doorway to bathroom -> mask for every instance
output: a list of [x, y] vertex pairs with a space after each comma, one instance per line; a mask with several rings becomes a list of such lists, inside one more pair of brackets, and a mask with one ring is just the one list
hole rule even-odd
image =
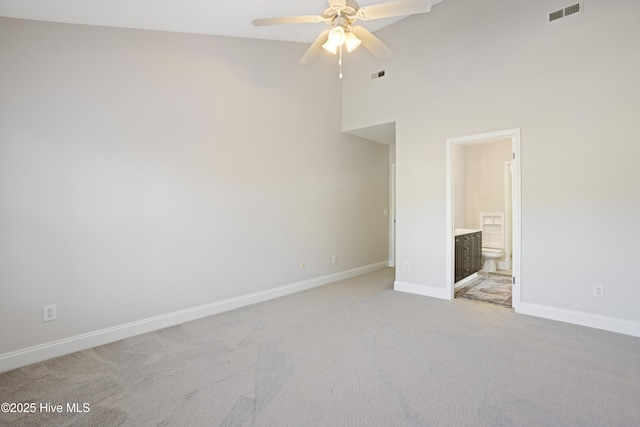
[[[447, 254], [446, 258], [447, 268], [446, 287], [451, 298], [460, 297], [511, 307], [518, 311], [520, 300], [520, 129], [508, 130], [447, 139]], [[461, 233], [472, 233], [483, 232], [482, 262], [471, 263], [477, 266], [462, 280], [456, 281], [455, 261], [456, 257], [456, 238], [460, 240]]]

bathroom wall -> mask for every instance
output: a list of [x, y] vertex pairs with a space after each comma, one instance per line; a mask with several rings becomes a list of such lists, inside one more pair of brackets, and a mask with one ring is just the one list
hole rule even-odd
[[[457, 144], [453, 146], [454, 166], [454, 228], [480, 229], [480, 212], [501, 212], [505, 214], [505, 225], [507, 225], [508, 213], [505, 208], [504, 162], [511, 160], [512, 148], [510, 138], [489, 143], [477, 144]], [[505, 234], [505, 240], [511, 235]], [[505, 262], [506, 257], [500, 261]], [[509, 268], [506, 263], [504, 268]]]
[[[481, 228], [480, 219], [480, 212], [502, 212], [504, 216], [504, 226], [507, 227], [509, 223], [508, 213], [505, 207], [505, 162], [512, 159], [512, 147], [510, 139], [493, 142], [466, 146], [466, 186], [467, 190], [466, 199], [466, 221], [470, 228]], [[510, 263], [504, 264], [508, 260], [506, 255], [498, 261], [498, 269], [510, 268]], [[510, 235], [505, 227], [504, 232], [504, 248], [511, 247], [506, 242]]]
[[466, 222], [469, 228], [480, 228], [479, 216], [481, 212], [505, 212], [504, 167], [504, 162], [511, 160], [512, 149], [510, 140], [505, 140], [492, 143], [466, 146]]

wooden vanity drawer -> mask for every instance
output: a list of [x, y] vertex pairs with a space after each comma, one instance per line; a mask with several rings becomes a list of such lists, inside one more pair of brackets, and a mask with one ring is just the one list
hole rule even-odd
[[474, 232], [455, 236], [455, 283], [475, 273], [481, 269], [482, 265], [482, 237], [481, 232]]

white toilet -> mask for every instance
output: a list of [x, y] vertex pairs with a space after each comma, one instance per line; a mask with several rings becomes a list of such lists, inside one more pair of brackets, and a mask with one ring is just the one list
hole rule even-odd
[[500, 212], [480, 212], [480, 224], [482, 232], [482, 242], [483, 272], [492, 273], [496, 271], [496, 261], [504, 257], [504, 213]]

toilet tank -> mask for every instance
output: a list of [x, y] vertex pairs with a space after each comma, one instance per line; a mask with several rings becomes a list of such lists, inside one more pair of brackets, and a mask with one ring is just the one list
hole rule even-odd
[[504, 249], [504, 212], [480, 212], [480, 227], [482, 231], [483, 245], [484, 248]]

